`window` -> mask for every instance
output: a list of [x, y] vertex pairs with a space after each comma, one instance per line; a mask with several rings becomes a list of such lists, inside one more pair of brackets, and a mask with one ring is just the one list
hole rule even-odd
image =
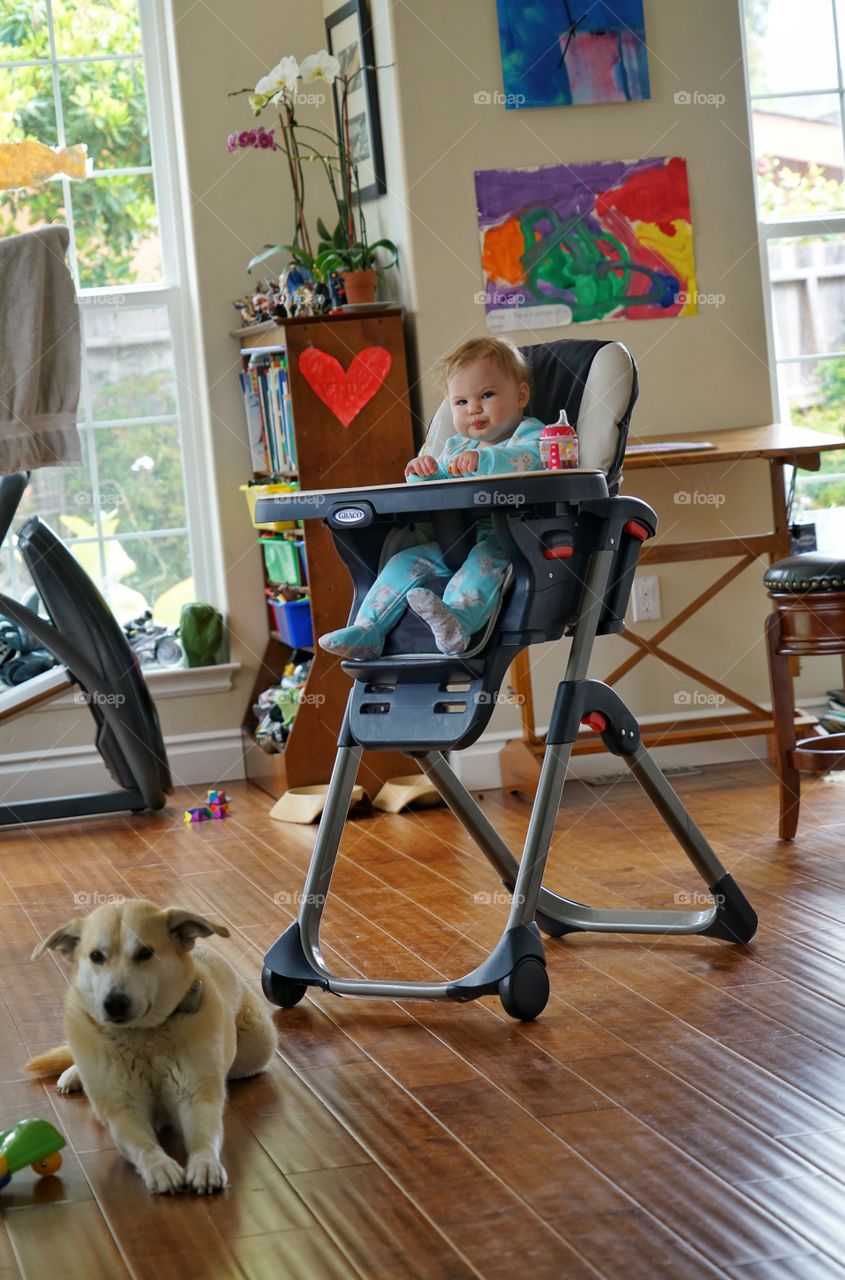
[[[748, 82], [756, 169], [758, 215], [765, 277], [768, 281], [769, 337], [776, 414], [783, 420], [832, 434], [845, 435], [845, 83], [845, 0], [744, 0]], [[845, 541], [845, 471], [841, 454], [823, 455], [821, 473], [798, 473], [794, 518], [805, 512], [816, 523], [820, 549], [835, 552]]]
[[[191, 548], [191, 536], [201, 548], [208, 540], [201, 536], [204, 508], [198, 482], [186, 489], [185, 476], [195, 474], [198, 448], [189, 417], [197, 398], [184, 372], [191, 369], [178, 214], [170, 180], [167, 74], [161, 60], [163, 21], [156, 0], [0, 0], [0, 136], [11, 142], [28, 138], [59, 147], [85, 143], [92, 166], [90, 176], [76, 182], [60, 175], [37, 188], [0, 194], [0, 234], [9, 235], [51, 222], [65, 222], [70, 230], [69, 262], [79, 294], [83, 340], [82, 392], [79, 411], [84, 463], [79, 469], [51, 468], [35, 471], [26, 505], [60, 532], [84, 567], [100, 585], [121, 621], [152, 607], [162, 621], [177, 621], [181, 603], [198, 595], [212, 598], [211, 574]], [[0, 564], [1, 589], [24, 595], [23, 568], [10, 546]]]

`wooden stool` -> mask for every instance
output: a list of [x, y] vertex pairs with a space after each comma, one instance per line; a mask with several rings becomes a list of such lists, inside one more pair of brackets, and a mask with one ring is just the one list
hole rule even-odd
[[[845, 733], [812, 737], [796, 741], [794, 694], [790, 662], [791, 656], [845, 655], [845, 561], [813, 554], [789, 558], [772, 565], [765, 574], [764, 581], [776, 609], [765, 622], [776, 745], [776, 762], [780, 785], [779, 836], [783, 839], [793, 839], [797, 828], [800, 800], [800, 771], [825, 772], [845, 768]], [[845, 660], [843, 656], [843, 680], [845, 676]]]

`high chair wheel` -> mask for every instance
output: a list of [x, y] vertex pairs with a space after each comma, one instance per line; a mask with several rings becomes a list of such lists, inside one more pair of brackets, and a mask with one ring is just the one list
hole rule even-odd
[[532, 1021], [545, 1009], [549, 995], [549, 980], [544, 963], [536, 957], [528, 956], [518, 961], [511, 973], [499, 983], [499, 995], [504, 1009], [511, 1017], [523, 1021]]
[[307, 990], [307, 983], [287, 978], [274, 972], [269, 967], [265, 966], [262, 971], [262, 989], [265, 996], [270, 1002], [282, 1008], [292, 1008], [301, 1001]]

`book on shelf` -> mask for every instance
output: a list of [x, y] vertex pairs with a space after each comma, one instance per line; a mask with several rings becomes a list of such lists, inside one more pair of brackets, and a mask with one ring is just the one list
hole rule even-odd
[[286, 352], [272, 352], [255, 349], [250, 356], [248, 366], [240, 375], [240, 383], [243, 396], [253, 471], [259, 474], [288, 475], [296, 470], [296, 451]]

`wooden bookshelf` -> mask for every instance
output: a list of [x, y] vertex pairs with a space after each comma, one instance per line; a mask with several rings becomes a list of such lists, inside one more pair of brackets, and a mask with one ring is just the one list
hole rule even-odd
[[[285, 348], [288, 356], [288, 373], [300, 487], [306, 490], [401, 482], [407, 461], [415, 452], [408, 389], [402, 309], [395, 306], [378, 311], [298, 318], [231, 331], [241, 348], [244, 369], [255, 348]], [[289, 789], [328, 782], [335, 757], [338, 734], [350, 687], [350, 678], [342, 671], [339, 660], [316, 646], [303, 698], [282, 753], [267, 754], [256, 744], [250, 729], [253, 723], [252, 706], [264, 689], [278, 682], [293, 651], [271, 632], [242, 723], [247, 778], [276, 799]], [[346, 429], [309, 386], [299, 370], [298, 357], [310, 345], [334, 356], [346, 370], [357, 351], [377, 345], [388, 349], [393, 365], [383, 385]], [[352, 597], [352, 584], [325, 525], [311, 519], [303, 527], [314, 637], [346, 624]], [[415, 771], [415, 763], [399, 752], [364, 752], [358, 780], [372, 797], [386, 779]]]

